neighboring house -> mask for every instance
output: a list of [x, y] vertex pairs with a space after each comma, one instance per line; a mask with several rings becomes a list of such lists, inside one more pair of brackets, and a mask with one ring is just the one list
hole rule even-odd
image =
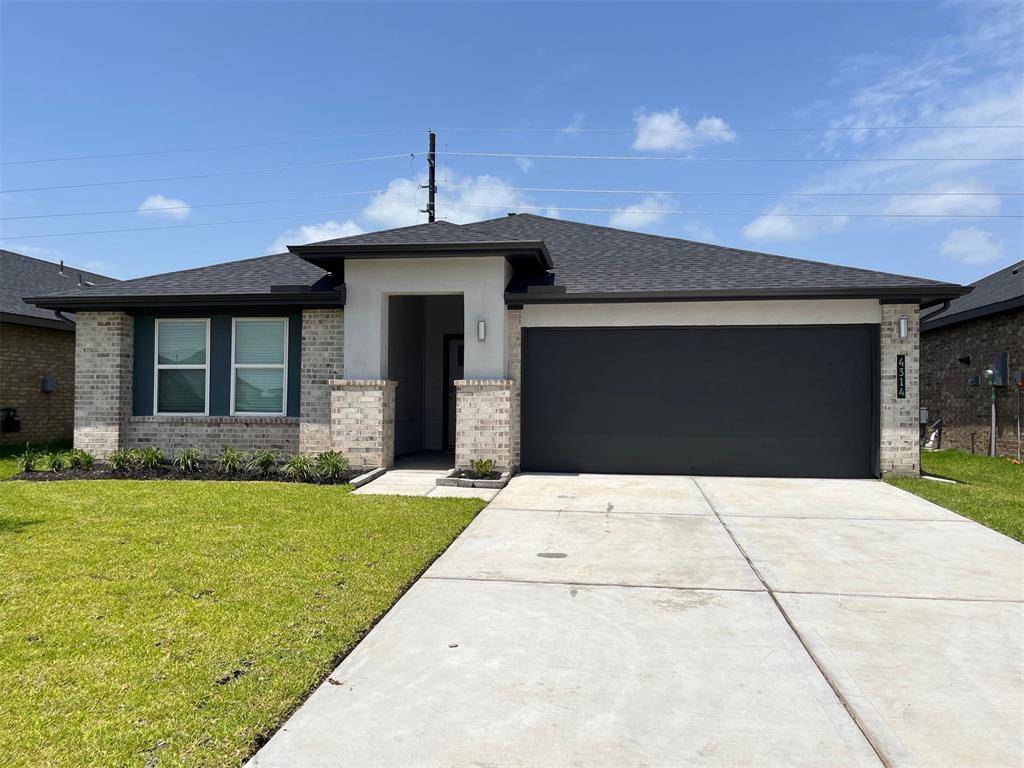
[[343, 451], [356, 467], [390, 466], [396, 454], [452, 449], [458, 467], [479, 456], [534, 471], [872, 477], [887, 472], [919, 472], [918, 407], [919, 307], [959, 296], [969, 290], [956, 285], [522, 214], [465, 225], [437, 222], [293, 247], [286, 253], [33, 298], [37, 306], [79, 313], [76, 444], [102, 455], [123, 446], [161, 445], [167, 452], [194, 445], [210, 454], [228, 443], [242, 449], [268, 447], [285, 452]]
[[996, 454], [1017, 456], [1018, 447], [1017, 423], [1020, 397], [1014, 375], [1024, 369], [1024, 265], [1022, 261], [973, 283], [973, 291], [926, 315], [922, 324], [921, 406], [928, 408], [930, 422], [942, 418], [941, 447], [984, 453], [990, 452], [992, 387], [988, 386], [986, 374], [1001, 353], [1006, 353], [1007, 381], [996, 388]]
[[75, 328], [74, 317], [49, 309], [39, 308], [23, 301], [24, 296], [70, 289], [81, 281], [83, 286], [111, 284], [113, 279], [65, 265], [41, 260], [0, 249], [0, 447], [67, 441], [72, 439], [74, 408], [74, 384]]

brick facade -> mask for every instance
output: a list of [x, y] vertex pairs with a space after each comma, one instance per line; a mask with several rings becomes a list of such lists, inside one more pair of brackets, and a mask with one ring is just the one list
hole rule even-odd
[[[1013, 372], [1024, 369], [1024, 308], [925, 331], [922, 336], [921, 405], [928, 408], [930, 422], [942, 417], [943, 425], [940, 447], [972, 451], [972, 433], [975, 453], [988, 454], [990, 447], [991, 411], [991, 388], [985, 385], [984, 371], [996, 352], [1008, 352], [1009, 358], [1010, 384], [997, 390], [996, 405], [996, 448], [999, 455], [1017, 456], [1017, 391], [1012, 379]], [[980, 376], [979, 386], [970, 386], [967, 381], [974, 376]], [[969, 366], [960, 363], [958, 359], [969, 354], [972, 358]]]
[[225, 446], [247, 451], [270, 449], [282, 459], [299, 451], [299, 419], [288, 417], [175, 416], [132, 416], [127, 419], [124, 429], [124, 448], [160, 447], [169, 459], [185, 448], [198, 448], [206, 458], [212, 458]]
[[[919, 395], [920, 338], [919, 331], [919, 307], [915, 304], [882, 304], [881, 309], [880, 348], [880, 392], [881, 426], [880, 466], [883, 475], [904, 474], [918, 474], [920, 470]], [[897, 397], [897, 355], [905, 355], [905, 398]], [[902, 315], [908, 318], [908, 334], [906, 338], [899, 338], [899, 319]]]
[[125, 445], [124, 424], [131, 413], [134, 328], [133, 318], [122, 312], [105, 311], [101, 312], [81, 312], [76, 316], [74, 445], [102, 458]]
[[512, 380], [459, 380], [455, 382], [457, 394], [456, 403], [456, 468], [467, 469], [473, 459], [493, 459], [499, 469], [506, 470], [514, 465], [512, 431], [513, 402], [517, 397], [518, 389]]
[[522, 339], [522, 310], [508, 310], [506, 321], [506, 374], [513, 387], [511, 403], [510, 425], [511, 441], [511, 450], [510, 463], [513, 468], [518, 468], [521, 460], [521, 383]]
[[[75, 335], [73, 330], [63, 330], [0, 322], [0, 407], [16, 408], [21, 421], [21, 432], [0, 433], [0, 446], [22, 446], [26, 443], [40, 444], [71, 441], [73, 434], [74, 408]], [[56, 376], [56, 390], [46, 394], [42, 388], [43, 378], [46, 374]]]
[[394, 462], [395, 426], [395, 402], [396, 382], [384, 380], [352, 380], [336, 379], [330, 381], [331, 443], [334, 449], [342, 452], [349, 460], [352, 467], [361, 468], [392, 467]]
[[331, 449], [331, 379], [343, 379], [344, 323], [344, 313], [342, 309], [307, 309], [302, 312], [302, 350], [300, 374], [300, 412], [298, 442], [298, 451], [304, 453], [316, 453]]

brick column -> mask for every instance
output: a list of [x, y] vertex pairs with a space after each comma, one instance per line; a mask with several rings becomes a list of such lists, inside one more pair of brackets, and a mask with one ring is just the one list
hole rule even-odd
[[331, 380], [343, 377], [344, 325], [344, 310], [340, 309], [308, 309], [303, 311], [301, 342], [299, 449], [299, 453], [317, 453], [331, 449]]
[[510, 463], [512, 468], [519, 468], [521, 453], [521, 342], [522, 310], [508, 310], [506, 325], [506, 376], [512, 383], [512, 388], [510, 410], [510, 425], [511, 447]]
[[467, 469], [471, 460], [492, 458], [499, 469], [506, 470], [512, 466], [512, 405], [515, 388], [514, 382], [508, 379], [498, 380], [456, 380], [455, 384], [457, 393], [456, 420], [456, 468]]
[[335, 379], [330, 381], [330, 432], [332, 449], [343, 452], [354, 468], [392, 467], [394, 462], [395, 400], [396, 382], [384, 380], [357, 380]]
[[134, 319], [122, 312], [81, 312], [76, 314], [74, 446], [95, 454], [100, 459], [125, 445], [125, 422], [131, 413], [134, 329]]
[[[882, 304], [881, 309], [880, 350], [880, 383], [881, 429], [880, 463], [883, 475], [917, 475], [920, 471], [919, 404], [920, 331], [919, 320], [919, 306], [915, 304]], [[897, 397], [897, 355], [905, 355], [905, 398]], [[909, 331], [906, 338], [899, 338], [899, 316], [909, 317]]]

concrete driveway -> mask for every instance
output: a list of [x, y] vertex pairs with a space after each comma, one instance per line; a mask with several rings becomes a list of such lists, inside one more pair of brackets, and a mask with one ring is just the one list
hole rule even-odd
[[855, 766], [1006, 768], [1024, 763], [1024, 548], [1006, 537], [880, 482], [580, 475], [519, 475], [490, 505], [253, 759], [260, 768], [332, 766], [729, 766], [841, 768]]

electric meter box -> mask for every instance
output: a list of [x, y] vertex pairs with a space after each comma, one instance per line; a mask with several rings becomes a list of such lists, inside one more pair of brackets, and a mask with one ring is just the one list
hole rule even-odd
[[1008, 352], [1000, 352], [995, 354], [990, 367], [993, 373], [988, 382], [989, 386], [1007, 386], [1009, 382]]

